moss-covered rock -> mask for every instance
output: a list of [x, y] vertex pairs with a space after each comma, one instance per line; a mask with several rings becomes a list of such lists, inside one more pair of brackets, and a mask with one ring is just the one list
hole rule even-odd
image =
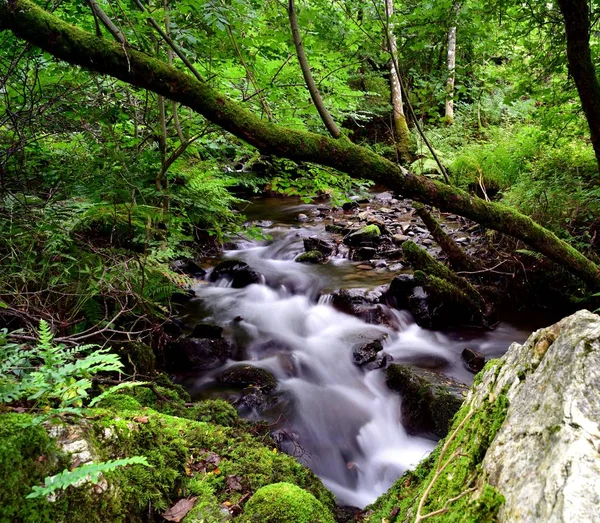
[[317, 250], [313, 250], [303, 253], [296, 257], [295, 261], [299, 263], [318, 263], [324, 260], [324, 256], [323, 253]]
[[390, 389], [400, 393], [403, 398], [401, 413], [403, 424], [409, 432], [416, 432], [431, 431], [441, 438], [446, 435], [453, 417], [460, 408], [467, 394], [468, 388], [467, 386], [443, 375], [429, 370], [397, 364], [391, 364], [386, 371], [386, 383]]
[[[99, 409], [86, 410], [83, 417], [53, 417], [40, 426], [35, 417], [27, 414], [0, 414], [0, 462], [3, 472], [3, 483], [0, 489], [0, 521], [49, 521], [90, 522], [94, 521], [129, 522], [146, 521], [148, 512], [159, 513], [170, 507], [179, 499], [195, 493], [203, 501], [201, 493], [210, 491], [219, 504], [226, 501], [235, 504], [249, 493], [271, 483], [290, 482], [309, 491], [327, 507], [333, 506], [332, 496], [311, 472], [291, 458], [262, 443], [243, 430], [165, 415], [148, 408], [132, 409], [135, 405], [128, 399], [127, 410]], [[94, 462], [143, 455], [153, 468], [136, 465], [120, 468], [105, 474], [102, 489], [88, 484], [68, 488], [57, 494], [52, 502], [46, 499], [25, 499], [32, 486], [41, 484], [44, 477], [90, 460]], [[238, 478], [239, 488], [230, 488], [231, 478]]]
[[252, 387], [257, 388], [267, 393], [273, 391], [277, 386], [277, 381], [271, 372], [266, 369], [245, 364], [237, 364], [226, 369], [218, 375], [216, 379], [221, 384], [236, 388], [241, 388]]
[[335, 523], [332, 513], [310, 493], [290, 483], [283, 482], [265, 486], [258, 490], [246, 504], [242, 519], [243, 523]]
[[381, 235], [380, 229], [375, 223], [361, 228], [346, 235], [343, 240], [343, 243], [349, 246], [359, 246], [365, 244], [369, 245], [377, 242]]
[[121, 359], [125, 366], [124, 371], [131, 374], [140, 374], [150, 376], [154, 374], [156, 369], [156, 357], [151, 347], [140, 341], [132, 341], [119, 344], [116, 348], [116, 352], [120, 355]]

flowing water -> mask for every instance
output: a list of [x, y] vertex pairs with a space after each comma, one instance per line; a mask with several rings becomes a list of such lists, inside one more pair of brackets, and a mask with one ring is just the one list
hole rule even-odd
[[[323, 233], [324, 225], [317, 222], [302, 226], [293, 220], [298, 212], [309, 212], [311, 207], [293, 205], [277, 199], [269, 215], [276, 221], [267, 229], [274, 239], [260, 242], [240, 240], [235, 250], [225, 252], [225, 257], [245, 261], [265, 277], [264, 284], [254, 284], [242, 289], [233, 289], [222, 282], [197, 288], [198, 299], [190, 309], [188, 321], [201, 318], [225, 327], [224, 334], [240, 348], [239, 360], [270, 370], [279, 381], [277, 405], [259, 415], [276, 423], [283, 447], [311, 468], [335, 495], [340, 503], [363, 507], [376, 499], [408, 468], [417, 464], [436, 445], [432, 436], [409, 436], [400, 422], [401, 397], [387, 389], [382, 371], [359, 368], [352, 362], [352, 347], [385, 336], [384, 349], [396, 361], [428, 366], [432, 362], [443, 367], [440, 371], [469, 383], [473, 376], [462, 366], [459, 354], [465, 346], [473, 347], [490, 357], [500, 356], [512, 341], [522, 341], [529, 333], [503, 323], [493, 332], [432, 332], [418, 327], [406, 311], [389, 311], [395, 319], [393, 327], [376, 326], [335, 310], [329, 303], [328, 290], [358, 284], [374, 287], [394, 278], [389, 271], [363, 273], [346, 259], [337, 259], [324, 266], [295, 263], [294, 258], [303, 251], [302, 237]], [[214, 372], [187, 378], [186, 385], [197, 398], [214, 388]], [[249, 417], [260, 416], [248, 408], [245, 413]]]

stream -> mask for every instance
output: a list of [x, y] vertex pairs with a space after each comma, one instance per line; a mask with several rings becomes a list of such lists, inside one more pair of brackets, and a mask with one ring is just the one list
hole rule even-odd
[[[276, 400], [260, 413], [246, 404], [240, 412], [250, 419], [265, 419], [273, 425], [282, 448], [310, 467], [334, 494], [340, 504], [364, 507], [388, 489], [405, 470], [414, 466], [434, 448], [436, 441], [432, 434], [409, 435], [399, 421], [402, 398], [386, 388], [384, 371], [378, 369], [368, 370], [353, 363], [352, 347], [382, 338], [384, 350], [394, 361], [433, 368], [469, 385], [473, 377], [461, 360], [460, 353], [466, 347], [475, 348], [489, 358], [501, 356], [513, 341], [522, 342], [532, 329], [501, 322], [494, 331], [470, 330], [436, 332], [420, 328], [406, 311], [387, 310], [393, 320], [389, 326], [371, 324], [332, 308], [330, 292], [340, 288], [366, 288], [378, 293], [378, 287], [391, 281], [397, 271], [406, 271], [399, 263], [372, 269], [343, 257], [332, 257], [327, 264], [299, 264], [293, 260], [304, 251], [303, 238], [316, 235], [325, 238], [325, 220], [319, 219], [318, 206], [302, 204], [291, 199], [263, 198], [243, 212], [252, 220], [257, 220], [271, 239], [254, 241], [239, 239], [224, 252], [222, 259], [243, 260], [263, 276], [263, 283], [235, 289], [225, 280], [199, 285], [195, 290], [198, 297], [187, 306], [185, 321], [188, 325], [207, 320], [224, 328], [223, 335], [237, 346], [237, 361], [225, 363], [226, 367], [241, 361], [270, 371], [278, 380]], [[239, 399], [239, 393], [215, 385], [215, 370], [198, 374], [192, 372], [181, 379], [194, 398], [219, 396], [231, 400]], [[300, 213], [313, 218], [300, 223], [297, 218]]]

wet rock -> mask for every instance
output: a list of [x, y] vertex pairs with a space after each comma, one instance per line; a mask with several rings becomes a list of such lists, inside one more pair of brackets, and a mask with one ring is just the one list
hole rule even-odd
[[352, 211], [359, 208], [360, 207], [359, 203], [358, 203], [354, 201], [349, 201], [351, 202], [345, 202], [342, 206], [343, 211], [348, 212]]
[[261, 390], [254, 387], [251, 387], [244, 389], [243, 394], [234, 404], [240, 409], [240, 414], [244, 415], [246, 411], [253, 411], [259, 413], [266, 411], [273, 408], [278, 403], [278, 399], [274, 396], [265, 394]]
[[156, 357], [151, 347], [140, 341], [128, 341], [117, 345], [117, 351], [120, 356], [123, 363], [125, 372], [132, 374], [137, 373], [145, 375], [154, 375], [156, 367]]
[[[396, 319], [387, 306], [378, 303], [379, 298], [375, 296], [368, 296], [364, 289], [342, 289], [333, 293], [331, 303], [333, 307], [340, 311], [357, 317], [368, 323], [376, 325], [384, 325], [396, 328]], [[371, 265], [366, 268], [372, 269]]]
[[408, 433], [432, 432], [441, 437], [446, 436], [452, 419], [461, 406], [468, 390], [467, 386], [452, 379], [435, 372], [399, 364], [391, 364], [386, 371], [386, 383], [389, 388], [401, 394], [403, 398], [401, 412], [402, 422]]
[[411, 294], [409, 295], [406, 309], [410, 311], [414, 318], [416, 323], [420, 326], [426, 328], [432, 327], [434, 323], [434, 318], [430, 311], [429, 302], [429, 297], [426, 291], [421, 286], [417, 286], [413, 290]]
[[409, 274], [398, 274], [392, 281], [384, 297], [386, 303], [398, 309], [409, 309], [409, 299], [416, 286], [416, 283], [413, 276]]
[[200, 323], [195, 326], [190, 337], [195, 338], [217, 339], [222, 338], [223, 328], [217, 325], [208, 323]]
[[372, 247], [361, 247], [353, 252], [352, 257], [352, 261], [366, 261], [371, 259], [377, 255], [377, 249]]
[[383, 350], [382, 344], [380, 340], [373, 340], [375, 341], [353, 348], [353, 362], [359, 366], [363, 365], [367, 363], [374, 362], [377, 358], [379, 352]]
[[261, 283], [263, 278], [259, 273], [250, 267], [247, 263], [236, 260], [226, 260], [217, 265], [210, 274], [209, 281], [214, 282], [221, 279], [225, 279], [231, 282], [232, 288], [243, 288], [251, 284]]
[[303, 253], [294, 259], [295, 261], [301, 263], [319, 263], [324, 260], [324, 256], [319, 250], [313, 250], [308, 252]]
[[378, 256], [382, 258], [384, 258], [388, 260], [395, 260], [402, 259], [403, 257], [403, 251], [400, 249], [394, 249], [390, 250], [383, 250], [378, 252]]
[[303, 242], [305, 251], [307, 252], [314, 251], [318, 251], [322, 253], [325, 257], [329, 256], [333, 253], [334, 249], [334, 245], [326, 240], [316, 237], [310, 237], [308, 238], [304, 238]]
[[372, 244], [377, 243], [381, 234], [380, 228], [376, 225], [368, 225], [356, 231], [351, 232], [346, 235], [343, 240], [343, 243], [350, 246], [360, 246], [364, 244]]
[[165, 350], [165, 355], [167, 367], [170, 371], [180, 372], [192, 369], [203, 370], [209, 370], [214, 369], [224, 364], [227, 360], [233, 356], [234, 350], [232, 345], [224, 339], [213, 339], [183, 338], [170, 343]]
[[393, 361], [393, 357], [387, 353], [380, 351], [377, 355], [374, 361], [370, 362], [365, 365], [365, 370], [374, 370], [384, 368], [392, 361]]
[[302, 213], [299, 213], [296, 218], [298, 222], [305, 222], [309, 220], [309, 218], [306, 214]]
[[485, 357], [482, 353], [470, 348], [466, 348], [462, 351], [461, 356], [466, 365], [467, 369], [475, 373], [481, 371], [485, 365]]
[[182, 258], [172, 261], [170, 264], [171, 269], [175, 272], [181, 274], [187, 275], [196, 278], [204, 278], [207, 272], [199, 266], [194, 260], [186, 258]]
[[216, 376], [216, 381], [224, 385], [235, 388], [240, 388], [253, 387], [267, 393], [273, 391], [277, 386], [277, 381], [271, 372], [265, 369], [245, 364], [240, 364], [229, 367]]
[[362, 520], [362, 511], [360, 508], [353, 506], [345, 506], [335, 505], [334, 511], [335, 521], [338, 523], [354, 523]]
[[332, 233], [335, 234], [346, 234], [347, 230], [342, 226], [337, 224], [327, 224], [325, 227], [326, 232]]
[[392, 236], [392, 240], [395, 245], [401, 245], [406, 241], [410, 240], [410, 236], [403, 234], [396, 234]]

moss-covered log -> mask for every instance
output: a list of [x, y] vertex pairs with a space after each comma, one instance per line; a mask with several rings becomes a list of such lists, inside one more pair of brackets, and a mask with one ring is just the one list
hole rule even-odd
[[442, 228], [438, 222], [422, 204], [415, 203], [414, 207], [418, 215], [422, 220], [434, 239], [440, 246], [442, 250], [446, 255], [449, 263], [456, 271], [475, 271], [481, 269], [478, 263], [466, 254], [460, 247]]
[[369, 178], [411, 198], [469, 218], [487, 227], [517, 238], [565, 267], [594, 288], [600, 288], [600, 268], [575, 249], [529, 218], [507, 207], [480, 199], [460, 190], [409, 172], [369, 150], [342, 139], [332, 139], [316, 134], [289, 129], [262, 120], [238, 104], [202, 82], [167, 64], [137, 51], [100, 38], [76, 28], [40, 8], [28, 0], [0, 0], [0, 30], [10, 30], [18, 37], [69, 63], [81, 66], [151, 91], [183, 104], [198, 112], [214, 123], [264, 152], [278, 155], [295, 160], [313, 162], [332, 167], [356, 177]]
[[442, 263], [434, 259], [428, 252], [411, 241], [406, 241], [402, 247], [407, 260], [415, 270], [422, 271], [428, 275], [434, 276], [438, 279], [447, 282], [454, 287], [461, 290], [461, 294], [465, 295], [476, 307], [482, 310], [485, 308], [485, 301], [474, 287], [465, 279], [457, 275]]

